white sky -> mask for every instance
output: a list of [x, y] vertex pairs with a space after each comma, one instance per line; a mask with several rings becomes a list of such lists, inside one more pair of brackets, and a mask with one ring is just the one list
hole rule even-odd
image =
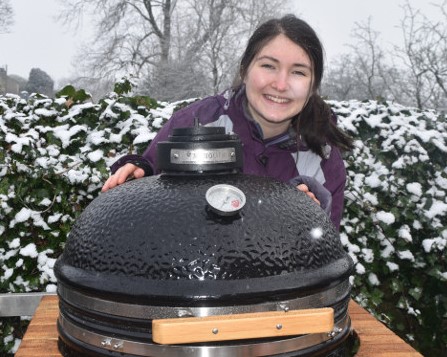
[[[92, 33], [85, 28], [75, 33], [55, 22], [54, 18], [58, 12], [59, 5], [56, 0], [11, 0], [15, 15], [15, 23], [8, 34], [0, 34], [0, 66], [8, 66], [8, 74], [17, 74], [27, 79], [31, 69], [36, 67], [45, 71], [56, 81], [62, 78], [70, 76], [74, 71], [72, 64], [74, 53], [82, 45], [82, 41]], [[308, 22], [318, 33], [325, 47], [327, 60], [330, 61], [339, 54], [348, 51], [346, 45], [353, 41], [350, 35], [355, 22], [365, 22], [371, 16], [372, 28], [381, 34], [380, 38], [383, 45], [401, 42], [401, 32], [397, 27], [403, 14], [401, 7], [403, 0], [291, 0], [296, 14]], [[409, 0], [410, 4], [428, 15], [436, 16], [434, 9], [430, 4], [439, 3], [443, 0]]]

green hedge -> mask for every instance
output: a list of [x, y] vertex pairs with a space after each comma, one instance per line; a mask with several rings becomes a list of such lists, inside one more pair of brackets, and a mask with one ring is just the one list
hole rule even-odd
[[[339, 124], [356, 138], [356, 149], [346, 157], [349, 180], [346, 192], [346, 209], [341, 236], [343, 244], [356, 262], [356, 273], [352, 279], [355, 298], [411, 344], [428, 356], [445, 355], [447, 338], [446, 317], [447, 313], [445, 248], [447, 240], [446, 218], [447, 214], [446, 127], [445, 117], [429, 111], [423, 112], [388, 103], [348, 101], [350, 102], [328, 102], [339, 117]], [[92, 103], [88, 94], [69, 86], [63, 89], [54, 100], [34, 94], [27, 101], [11, 94], [0, 98], [0, 292], [56, 291], [56, 281], [52, 268], [63, 247], [73, 221], [91, 200], [99, 194], [100, 187], [108, 176], [108, 168], [121, 154], [142, 152], [155, 133], [177, 108], [187, 103], [161, 103], [147, 97], [130, 95], [131, 82], [124, 80], [116, 84], [115, 91], [97, 103]], [[1, 319], [0, 353], [13, 352], [18, 346], [23, 324], [14, 319]]]
[[349, 178], [346, 194], [346, 208], [341, 235], [342, 242], [356, 263], [353, 294], [358, 301], [403, 338], [427, 356], [447, 356], [447, 268], [446, 259], [447, 229], [447, 159], [447, 125], [445, 116], [429, 111], [423, 112], [389, 103], [351, 101], [347, 102], [329, 102], [339, 117], [340, 125], [356, 138], [356, 148], [346, 159]]

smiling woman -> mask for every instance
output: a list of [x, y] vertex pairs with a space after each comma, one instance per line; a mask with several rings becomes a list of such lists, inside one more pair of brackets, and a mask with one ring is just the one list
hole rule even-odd
[[305, 22], [290, 14], [282, 18], [270, 20], [259, 26], [250, 38], [240, 63], [240, 79], [235, 85], [222, 94], [203, 99], [175, 113], [159, 132], [142, 156], [130, 155], [123, 157], [112, 166], [112, 175], [103, 186], [103, 192], [123, 183], [130, 177], [139, 178], [161, 172], [157, 160], [157, 144], [167, 139], [175, 127], [193, 127], [196, 117], [202, 126], [224, 126], [227, 131], [238, 135], [243, 144], [244, 158], [243, 172], [247, 174], [272, 177], [280, 181], [289, 183], [305, 193], [330, 214], [333, 223], [338, 229], [342, 215], [346, 174], [340, 151], [352, 148], [351, 139], [337, 128], [334, 115], [318, 93], [323, 73], [323, 48], [313, 29]]

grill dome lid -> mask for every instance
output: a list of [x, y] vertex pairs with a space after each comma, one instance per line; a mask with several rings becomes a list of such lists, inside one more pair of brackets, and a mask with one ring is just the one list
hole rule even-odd
[[[224, 163], [223, 170], [219, 173], [219, 163], [211, 162], [212, 170], [186, 162], [192, 170], [185, 170], [180, 162], [180, 171], [188, 174], [179, 174], [168, 165], [170, 173], [130, 181], [102, 194], [92, 201], [74, 224], [65, 248], [55, 267], [56, 276], [65, 285], [101, 296], [114, 296], [122, 301], [139, 302], [150, 300], [152, 304], [170, 302], [178, 304], [209, 302], [226, 304], [240, 301], [241, 297], [251, 301], [271, 300], [273, 295], [280, 298], [304, 295], [336, 285], [349, 276], [353, 263], [342, 247], [338, 233], [325, 213], [306, 195], [290, 185], [268, 178], [236, 173], [241, 161], [233, 160], [238, 163], [235, 170]], [[206, 198], [207, 190], [218, 184], [232, 185], [244, 193], [246, 201], [244, 207], [233, 215], [221, 215], [211, 208]], [[212, 153], [213, 146], [206, 148]], [[240, 147], [234, 150], [240, 154]], [[219, 149], [226, 148], [220, 144]], [[235, 141], [232, 135], [230, 141]]]

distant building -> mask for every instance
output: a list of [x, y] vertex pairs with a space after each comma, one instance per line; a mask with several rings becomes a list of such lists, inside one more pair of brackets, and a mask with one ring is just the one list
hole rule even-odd
[[20, 84], [14, 79], [9, 77], [7, 73], [7, 66], [0, 68], [0, 94], [4, 94], [8, 93], [17, 94], [17, 96], [20, 92]]

